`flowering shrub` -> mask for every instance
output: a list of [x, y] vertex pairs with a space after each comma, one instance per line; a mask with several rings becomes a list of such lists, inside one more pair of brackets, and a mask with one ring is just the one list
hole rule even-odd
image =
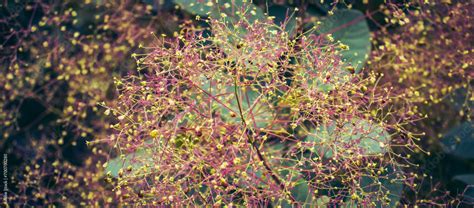
[[459, 102], [463, 107], [465, 111], [460, 111], [461, 116], [470, 111], [469, 107], [472, 103], [473, 97], [471, 87], [474, 74], [472, 68], [473, 64], [472, 51], [468, 43], [473, 39], [470, 31], [473, 31], [472, 16], [468, 14], [474, 9], [474, 4], [470, 1], [459, 1], [451, 3], [451, 1], [434, 1], [430, 3], [417, 5], [417, 9], [409, 10], [405, 13], [399, 7], [390, 7], [385, 9], [385, 13], [391, 14], [391, 22], [395, 25], [401, 25], [394, 35], [387, 35], [387, 29], [376, 34], [376, 39], [380, 46], [374, 49], [370, 67], [386, 74], [385, 83], [392, 85], [398, 92], [407, 94], [406, 98], [412, 102], [428, 105], [436, 104], [454, 97], [456, 90], [464, 88], [466, 92], [464, 99]]
[[[103, 5], [85, 4], [78, 11], [71, 9], [72, 3], [57, 5], [40, 2], [36, 3], [24, 3], [19, 11], [10, 11], [7, 3], [4, 9], [12, 15], [3, 19], [2, 27], [12, 27], [4, 37], [3, 49], [6, 54], [2, 58], [1, 62], [6, 72], [0, 75], [2, 88], [2, 129], [4, 133], [3, 137], [9, 137], [9, 129], [18, 129], [23, 126], [17, 122], [18, 110], [24, 100], [33, 99], [53, 114], [60, 115], [58, 122], [72, 125], [77, 135], [90, 133], [94, 130], [79, 123], [88, 117], [88, 111], [98, 111], [94, 108], [98, 102], [113, 96], [108, 90], [113, 89], [111, 73], [117, 73], [133, 64], [115, 61], [131, 54], [130, 47], [138, 46], [138, 41], [146, 38], [150, 32], [150, 24], [157, 21], [152, 19], [142, 23], [134, 12], [151, 13], [151, 7], [122, 3], [115, 5], [108, 3]], [[20, 25], [16, 28], [8, 24], [14, 24], [15, 15], [28, 15], [31, 19], [28, 25]], [[63, 100], [59, 101], [53, 96], [63, 96]], [[112, 12], [111, 7], [117, 8], [119, 12]], [[132, 6], [132, 10], [123, 9], [128, 6]], [[65, 87], [68, 92], [61, 92]]]
[[[462, 149], [471, 149], [472, 133], [472, 106], [474, 99], [472, 91], [473, 77], [473, 58], [472, 43], [473, 19], [472, 12], [474, 5], [472, 1], [432, 1], [424, 3], [413, 2], [408, 6], [384, 6], [383, 12], [388, 16], [387, 20], [389, 24], [374, 34], [374, 42], [377, 46], [372, 52], [368, 67], [371, 70], [381, 72], [385, 75], [381, 80], [382, 85], [390, 88], [396, 93], [402, 95], [393, 102], [399, 104], [409, 102], [413, 104], [410, 114], [424, 114], [426, 118], [416, 122], [408, 127], [411, 131], [427, 133], [419, 143], [427, 150], [436, 154], [415, 154], [411, 161], [424, 164], [421, 168], [413, 171], [419, 175], [423, 175], [431, 177], [419, 177], [416, 181], [420, 183], [420, 188], [413, 190], [409, 197], [419, 205], [434, 206], [446, 205], [451, 206], [466, 203], [472, 206], [472, 191], [463, 191], [466, 186], [452, 185], [458, 174], [464, 174], [467, 170], [459, 170], [445, 167], [463, 160], [472, 159], [472, 155]], [[449, 160], [445, 159], [456, 155], [456, 160]], [[463, 167], [463, 165], [454, 165], [451, 167]]]
[[[0, 4], [0, 100], [0, 147], [4, 152], [4, 203], [25, 206], [164, 206], [337, 207], [377, 207], [461, 205], [472, 203], [473, 189], [460, 190], [474, 178], [465, 166], [474, 156], [470, 150], [472, 143], [472, 50], [469, 44], [472, 40], [472, 2], [462, 0], [383, 2], [308, 1], [304, 3], [233, 0], [175, 0], [171, 1], [64, 1], [7, 1]], [[455, 165], [463, 172], [454, 171]], [[385, 23], [376, 22], [385, 17]]]
[[107, 107], [105, 113], [114, 115], [118, 121], [111, 126], [114, 131], [109, 141], [117, 149], [118, 157], [105, 164], [108, 179], [114, 186], [121, 203], [139, 205], [172, 205], [177, 206], [213, 204], [217, 206], [243, 205], [247, 206], [332, 205], [385, 206], [397, 204], [404, 184], [410, 186], [410, 177], [401, 170], [406, 154], [394, 153], [392, 147], [418, 148], [412, 142], [414, 136], [404, 130], [403, 125], [409, 117], [398, 117], [388, 104], [392, 97], [387, 87], [382, 94], [377, 90], [378, 78], [375, 73], [355, 74], [355, 66], [342, 60], [340, 52], [349, 46], [331, 40], [326, 34], [317, 35], [317, 27], [291, 38], [286, 29], [276, 25], [268, 18], [254, 18], [260, 12], [235, 5], [228, 5], [232, 13], [225, 12], [205, 20], [210, 28], [199, 28], [187, 22], [175, 37], [158, 36], [146, 53], [134, 55], [139, 65], [139, 73], [115, 81], [119, 91], [117, 107]]
[[[104, 190], [96, 180], [102, 175], [101, 170], [95, 166], [101, 157], [90, 157], [92, 153], [100, 153], [104, 147], [98, 146], [91, 150], [86, 146], [86, 141], [101, 137], [109, 121], [102, 114], [97, 105], [98, 101], [111, 100], [115, 97], [112, 75], [119, 75], [136, 66], [132, 59], [127, 59], [134, 49], [138, 48], [139, 42], [151, 37], [150, 31], [157, 30], [168, 33], [171, 28], [152, 15], [152, 7], [132, 2], [112, 1], [101, 4], [89, 1], [84, 4], [79, 4], [72, 2], [28, 1], [13, 2], [5, 1], [0, 4], [0, 27], [2, 32], [0, 38], [0, 65], [2, 72], [0, 76], [0, 147], [8, 154], [10, 163], [8, 168], [12, 181], [8, 200], [23, 205], [33, 205], [59, 204], [65, 200], [59, 196], [68, 196], [68, 202], [75, 204], [93, 204], [89, 192]], [[93, 194], [95, 199], [99, 200], [97, 194]], [[169, 20], [168, 25], [174, 24]]]
[[[115, 197], [110, 187], [106, 186], [106, 182], [103, 180], [102, 167], [97, 161], [103, 160], [105, 152], [98, 148], [93, 148], [94, 155], [83, 153], [79, 155], [83, 158], [80, 166], [70, 161], [59, 151], [59, 147], [54, 145], [46, 138], [41, 138], [37, 141], [32, 141], [32, 144], [35, 148], [33, 155], [23, 161], [21, 168], [9, 173], [13, 173], [10, 183], [15, 185], [14, 189], [10, 188], [13, 193], [7, 193], [11, 196], [7, 201], [11, 204], [34, 206], [55, 205], [60, 206], [64, 205], [68, 206], [75, 205], [94, 207], [109, 205], [116, 205]], [[78, 150], [73, 152], [77, 154]]]

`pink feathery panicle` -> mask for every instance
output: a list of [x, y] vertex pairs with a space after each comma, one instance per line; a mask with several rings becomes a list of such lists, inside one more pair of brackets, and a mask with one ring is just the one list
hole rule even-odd
[[[147, 37], [152, 37], [149, 30], [161, 27], [163, 16], [151, 17], [152, 7], [128, 1], [109, 1], [101, 3], [94, 1], [77, 2], [65, 1], [58, 2], [48, 1], [7, 1], [0, 3], [0, 54], [0, 65], [3, 71], [0, 75], [0, 123], [1, 145], [12, 162], [8, 169], [11, 180], [9, 185], [8, 200], [12, 204], [26, 206], [39, 206], [70, 203], [91, 206], [101, 200], [110, 204], [113, 200], [113, 193], [101, 185], [102, 170], [97, 165], [99, 160], [104, 160], [103, 144], [89, 148], [85, 146], [94, 138], [99, 138], [104, 135], [109, 123], [97, 103], [101, 101], [107, 101], [108, 105], [113, 106], [114, 88], [112, 77], [119, 75], [130, 68], [134, 68], [133, 60], [128, 58], [132, 50], [138, 47], [137, 42], [146, 42]], [[167, 24], [172, 25], [173, 21], [168, 20]], [[6, 203], [7, 199], [3, 197], [2, 202]]]
[[[369, 67], [376, 71], [385, 72], [384, 84], [389, 85], [399, 94], [404, 94], [405, 99], [414, 103], [435, 105], [449, 98], [452, 93], [459, 89], [469, 88], [474, 77], [472, 45], [473, 38], [472, 33], [474, 27], [472, 13], [474, 6], [473, 1], [457, 1], [453, 3], [449, 1], [434, 1], [429, 4], [413, 4], [417, 9], [405, 13], [398, 7], [390, 7], [384, 8], [384, 12], [390, 15], [392, 21], [385, 28], [375, 34], [375, 40], [380, 46], [373, 51]], [[388, 35], [388, 26], [398, 26], [393, 35]], [[472, 97], [472, 91], [468, 91], [467, 97]], [[463, 106], [470, 112], [469, 106]]]
[[195, 207], [342, 207], [459, 206], [473, 204], [473, 176], [466, 166], [474, 157], [470, 152], [474, 95], [473, 86], [474, 0], [374, 1], [251, 1], [247, 0], [99, 1], [63, 1], [23, 0], [0, 2], [0, 112], [0, 148], [3, 152], [3, 204], [26, 206], [74, 205], [90, 207], [108, 206]]
[[[303, 205], [291, 192], [298, 187], [304, 186], [314, 200], [323, 196], [331, 196], [331, 202], [337, 204], [351, 196], [367, 204], [387, 196], [383, 191], [361, 193], [360, 177], [375, 178], [377, 173], [387, 173], [386, 167], [398, 162], [390, 149], [389, 133], [397, 138], [404, 131], [397, 127], [399, 121], [390, 120], [390, 113], [375, 110], [385, 108], [391, 92], [375, 93], [377, 79], [375, 74], [355, 75], [346, 69], [351, 66], [342, 61], [337, 51], [337, 44], [330, 41], [323, 35], [299, 36], [295, 41], [280, 27], [269, 21], [259, 21], [252, 23], [241, 19], [231, 25], [217, 19], [208, 19], [209, 28], [198, 28], [189, 23], [182, 26], [182, 30], [173, 37], [158, 36], [146, 54], [136, 56], [141, 74], [127, 77], [117, 83], [119, 94], [117, 107], [112, 109], [118, 120], [113, 126], [114, 133], [110, 141], [124, 155], [129, 154], [133, 165], [121, 168], [116, 190], [131, 197], [120, 199], [127, 203], [133, 203], [137, 198], [156, 205], [239, 204], [250, 206], [261, 206], [273, 203]], [[373, 149], [360, 148], [363, 142], [376, 143], [374, 148], [383, 153], [374, 153]], [[343, 191], [331, 185], [337, 179], [349, 188]], [[395, 180], [403, 181], [403, 176], [393, 173]], [[359, 139], [346, 139], [352, 135], [359, 135]], [[393, 156], [385, 158], [384, 153]], [[320, 136], [329, 133], [330, 137]]]

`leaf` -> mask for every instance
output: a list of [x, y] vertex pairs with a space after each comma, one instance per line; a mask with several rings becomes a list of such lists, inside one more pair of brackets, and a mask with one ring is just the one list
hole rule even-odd
[[318, 90], [325, 93], [329, 93], [330, 91], [334, 89], [334, 85], [333, 84], [323, 83], [319, 83], [321, 84], [317, 84], [318, 88]]
[[243, 117], [247, 124], [252, 127], [263, 128], [268, 127], [275, 121], [275, 113], [271, 108], [274, 104], [263, 94], [258, 86], [238, 87], [237, 91], [241, 109], [239, 109], [239, 103], [236, 98], [234, 86], [220, 84], [214, 81], [219, 79], [218, 77], [214, 77], [214, 79], [207, 79], [203, 77], [201, 79], [201, 88], [215, 98], [209, 98], [209, 100], [213, 105], [213, 111], [219, 112], [222, 119], [226, 122], [236, 125], [242, 124], [242, 119], [240, 110], [242, 110]]
[[306, 142], [313, 142], [314, 144], [313, 152], [320, 156], [324, 156], [324, 157], [328, 158], [332, 157], [334, 153], [330, 144], [336, 139], [335, 130], [335, 125], [321, 125], [311, 132], [305, 139]]
[[344, 138], [345, 142], [351, 140], [351, 141], [360, 140], [359, 144], [360, 148], [365, 150], [364, 154], [372, 155], [380, 153], [386, 153], [386, 147], [390, 139], [390, 135], [380, 126], [369, 121], [365, 120], [358, 119], [354, 119], [351, 123], [346, 123], [343, 128], [347, 133]]
[[285, 22], [285, 31], [291, 36], [295, 34], [296, 30], [296, 18], [294, 14], [292, 16], [292, 12], [293, 14], [295, 10], [289, 7], [278, 5], [273, 5], [268, 8], [268, 15], [270, 16], [275, 16], [274, 23], [282, 27]]
[[[323, 80], [319, 80], [309, 81], [308, 84], [314, 86], [321, 92], [327, 93], [333, 89], [339, 84], [343, 84], [349, 80], [353, 73], [359, 73], [363, 67], [370, 53], [371, 46], [370, 37], [370, 31], [367, 22], [364, 17], [363, 13], [357, 10], [342, 9], [338, 9], [330, 16], [320, 17], [318, 13], [312, 10], [308, 10], [308, 14], [314, 18], [319, 20], [320, 23], [313, 32], [322, 35], [326, 35], [331, 34], [335, 41], [348, 46], [348, 49], [338, 49], [345, 67], [339, 66], [340, 69], [336, 71], [331, 71], [331, 83], [324, 83]], [[307, 35], [311, 35], [311, 33], [307, 33]], [[310, 71], [314, 69], [306, 69]], [[313, 25], [316, 23], [310, 23]]]
[[474, 151], [472, 151], [474, 148], [474, 122], [465, 122], [460, 125], [453, 128], [440, 140], [442, 144], [444, 152], [451, 155], [465, 159], [474, 159]]
[[296, 183], [296, 184], [291, 191], [291, 193], [295, 200], [303, 205], [310, 205], [312, 201], [312, 196], [309, 192], [309, 190], [308, 181], [307, 181], [303, 179], [299, 179]]
[[182, 8], [192, 14], [197, 15], [204, 16], [219, 17], [218, 8], [221, 5], [217, 4], [217, 6], [214, 1], [198, 2], [200, 1], [194, 0], [174, 0], [174, 2], [180, 6]]
[[470, 97], [473, 96], [473, 92], [472, 92], [465, 88], [459, 88], [450, 93], [449, 95], [449, 99], [448, 99], [455, 108], [455, 109], [459, 111], [464, 110], [473, 106], [474, 106], [474, 99]]
[[[291, 196], [296, 200], [300, 206], [298, 207], [312, 207], [312, 194], [310, 194], [308, 183], [309, 182], [304, 179], [299, 179], [295, 182], [296, 184], [290, 191]], [[287, 200], [284, 199], [279, 202], [273, 203], [275, 205], [279, 205], [282, 207], [289, 208], [294, 207], [294, 205], [290, 205]]]
[[152, 153], [148, 150], [141, 149], [129, 154], [124, 157], [123, 159], [120, 157], [115, 158], [109, 161], [108, 160], [107, 166], [105, 170], [105, 173], [109, 173], [114, 177], [118, 177], [118, 173], [122, 168], [124, 172], [129, 166], [132, 167], [132, 171], [136, 171], [147, 164], [148, 163], [152, 163], [153, 161]]
[[368, 25], [363, 13], [357, 10], [340, 9], [335, 11], [333, 15], [325, 17], [320, 20], [322, 24], [319, 26], [318, 33], [323, 34], [331, 34], [335, 40], [349, 46], [349, 50], [342, 50], [341, 53], [344, 62], [350, 63], [355, 69], [356, 73], [360, 72], [368, 57], [371, 49], [370, 32]]
[[[308, 185], [308, 181], [304, 179], [300, 172], [295, 166], [297, 166], [296, 160], [290, 159], [285, 159], [281, 160], [274, 161], [281, 165], [278, 165], [279, 169], [273, 169], [279, 175], [281, 180], [286, 182], [291, 181], [294, 183], [294, 187], [287, 187], [290, 191], [291, 196], [303, 207], [310, 207], [312, 200], [312, 195]], [[286, 207], [294, 207], [290, 203], [286, 198], [282, 198], [272, 202], [275, 208], [277, 206]]]
[[225, 14], [232, 22], [237, 21], [242, 18], [242, 17], [235, 12], [243, 8], [248, 9], [246, 17], [247, 20], [252, 23], [259, 19], [265, 19], [265, 16], [262, 10], [248, 1], [245, 3], [241, 0], [223, 0], [217, 1], [211, 0], [207, 0], [204, 2], [197, 0], [174, 0], [174, 2], [180, 6], [185, 10], [195, 15], [208, 16], [218, 19], [222, 18], [221, 14]]
[[[249, 1], [237, 0], [224, 0], [218, 1], [208, 0], [204, 2], [196, 0], [174, 0], [177, 4], [190, 13], [202, 16], [209, 16], [225, 24], [222, 28], [219, 26], [211, 28], [211, 30], [207, 30], [208, 36], [212, 33], [215, 38], [212, 40], [227, 54], [231, 54], [236, 52], [240, 46], [247, 41], [245, 38], [248, 34], [248, 28], [236, 24], [240, 21], [244, 22], [244, 25], [251, 25], [257, 21], [262, 22], [267, 21], [267, 17], [263, 12], [261, 8], [256, 6]], [[268, 33], [277, 32], [273, 29], [278, 27], [268, 26]], [[263, 59], [259, 59], [258, 61], [253, 60], [253, 62], [261, 64], [269, 60]], [[250, 53], [253, 48], [248, 48], [246, 53]], [[256, 68], [256, 66], [251, 66], [251, 68]], [[237, 57], [233, 57], [234, 61]]]
[[344, 124], [342, 128], [336, 128], [336, 124], [334, 122], [327, 124], [318, 126], [318, 127], [310, 132], [306, 138], [305, 141], [314, 143], [313, 151], [319, 155], [324, 155], [325, 158], [333, 157], [335, 153], [344, 152], [347, 145], [353, 146], [354, 145], [361, 149], [363, 155], [373, 155], [387, 152], [387, 145], [390, 140], [389, 134], [380, 126], [369, 121], [361, 119], [353, 119], [352, 121]]
[[329, 202], [330, 202], [330, 197], [324, 195], [324, 196], [319, 197], [316, 201], [316, 207], [327, 207]]
[[[265, 103], [262, 99], [266, 97], [256, 90], [249, 87], [244, 88], [239, 88], [238, 91], [239, 96], [240, 104], [242, 108], [244, 118], [249, 125], [254, 125], [259, 128], [263, 128], [273, 121], [273, 114], [270, 108]], [[222, 114], [221, 115], [225, 120], [237, 122], [241, 122], [240, 116], [236, 116], [235, 118], [231, 118], [230, 111], [226, 109], [222, 109]], [[234, 98], [230, 103], [231, 108], [236, 112], [239, 112], [239, 105], [236, 98], [234, 93]], [[230, 92], [234, 92], [233, 86], [227, 89]]]
[[[360, 184], [364, 192], [368, 193], [373, 192], [377, 192], [381, 190], [387, 195], [390, 200], [388, 208], [389, 207], [397, 207], [397, 203], [398, 203], [402, 194], [403, 188], [403, 183], [397, 179], [397, 173], [401, 173], [400, 167], [394, 167], [388, 166], [385, 172], [380, 175], [381, 176], [374, 177], [362, 176]], [[376, 203], [378, 207], [387, 207], [386, 205], [382, 205], [380, 201]]]
[[462, 182], [467, 185], [474, 185], [474, 174], [463, 174], [461, 175], [457, 175], [452, 178], [452, 180], [456, 180]]
[[462, 195], [462, 200], [465, 204], [470, 205], [474, 204], [474, 187], [472, 186], [467, 186]]

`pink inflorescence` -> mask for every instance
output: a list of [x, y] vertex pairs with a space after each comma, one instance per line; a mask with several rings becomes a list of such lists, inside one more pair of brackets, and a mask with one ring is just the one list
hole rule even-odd
[[183, 24], [181, 30], [172, 37], [158, 36], [146, 54], [135, 54], [140, 73], [115, 80], [119, 93], [117, 107], [108, 107], [106, 113], [114, 114], [118, 121], [112, 125], [113, 133], [109, 142], [117, 148], [118, 158], [108, 162], [108, 178], [114, 178], [115, 190], [123, 204], [192, 205], [202, 204], [255, 206], [259, 205], [348, 204], [372, 205], [390, 203], [390, 196], [401, 193], [389, 193], [380, 181], [403, 185], [408, 178], [399, 168], [404, 156], [393, 152], [391, 145], [413, 147], [413, 135], [405, 132], [402, 126], [405, 118], [399, 118], [389, 107], [391, 97], [389, 89], [375, 91], [378, 81], [376, 73], [354, 74], [353, 67], [341, 60], [339, 54], [340, 43], [332, 42], [324, 35], [300, 35], [293, 39], [280, 27], [269, 21], [250, 22], [243, 18], [230, 24], [225, 21], [214, 19], [205, 20], [211, 28], [200, 28], [190, 23]]

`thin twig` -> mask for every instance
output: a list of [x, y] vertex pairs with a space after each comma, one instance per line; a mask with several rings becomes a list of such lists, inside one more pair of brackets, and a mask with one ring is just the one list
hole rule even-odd
[[[247, 138], [248, 136], [248, 141], [256, 151], [258, 158], [263, 164], [265, 168], [269, 173], [270, 174], [272, 179], [280, 188], [283, 192], [286, 192], [286, 188], [282, 181], [280, 179], [274, 172], [268, 164], [265, 158], [262, 153], [261, 153], [259, 148], [257, 144], [256, 146], [256, 141], [251, 139], [252, 135], [253, 136], [254, 132], [251, 127], [250, 129], [249, 127], [250, 133], [250, 134], [246, 132]], [[234, 92], [237, 102], [241, 119], [244, 126], [245, 127], [247, 127], [247, 124], [243, 115], [243, 112], [240, 100], [238, 93], [237, 80], [237, 75], [234, 81]], [[290, 199], [292, 202], [292, 204], [296, 204], [296, 200], [294, 198], [291, 194], [288, 194]]]

